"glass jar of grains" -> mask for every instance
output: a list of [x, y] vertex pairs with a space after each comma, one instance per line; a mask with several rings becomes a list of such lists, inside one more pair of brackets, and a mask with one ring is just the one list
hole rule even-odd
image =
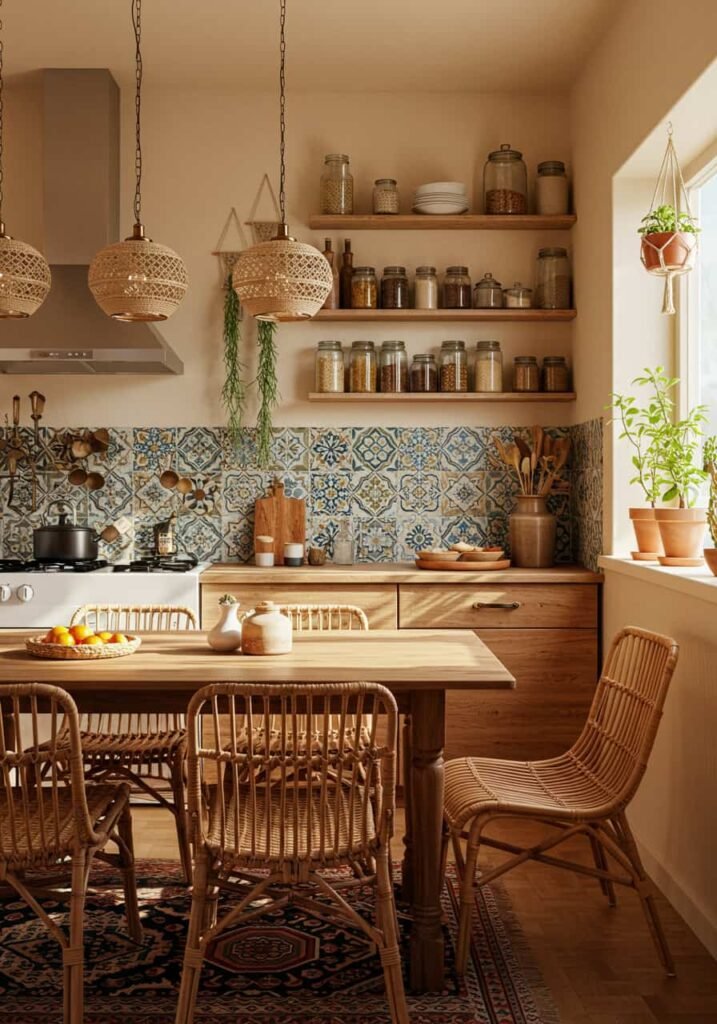
[[440, 355], [440, 392], [466, 392], [468, 388], [468, 374], [467, 357], [464, 340], [447, 340], [442, 343]]
[[471, 287], [471, 280], [466, 266], [449, 266], [446, 271], [443, 284], [443, 308], [450, 309], [470, 309], [472, 304]]
[[315, 359], [315, 390], [319, 393], [339, 393], [344, 391], [345, 381], [343, 348], [340, 341], [320, 341], [317, 347]]
[[520, 282], [515, 282], [513, 286], [504, 290], [504, 303], [506, 308], [530, 308], [532, 305], [532, 289], [522, 285]]
[[535, 356], [519, 356], [514, 359], [513, 374], [513, 391], [518, 392], [538, 392], [540, 388], [540, 375], [537, 360]]
[[320, 205], [322, 214], [353, 214], [353, 178], [349, 169], [349, 157], [344, 154], [327, 154], [324, 159], [325, 168], [320, 180]]
[[382, 343], [379, 359], [379, 390], [383, 393], [400, 393], [409, 391], [407, 354], [403, 340], [387, 340]]
[[486, 392], [501, 393], [503, 388], [502, 367], [502, 354], [499, 342], [494, 340], [477, 341], [475, 367], [474, 388], [475, 392]]
[[413, 357], [410, 372], [410, 392], [421, 393], [438, 392], [438, 368], [433, 354], [418, 354]]
[[391, 178], [375, 179], [373, 190], [373, 210], [374, 214], [399, 214], [399, 197], [396, 180]]
[[561, 356], [550, 356], [544, 358], [542, 367], [543, 377], [543, 391], [548, 392], [567, 392], [569, 389], [569, 373], [565, 357]]
[[522, 153], [512, 149], [509, 144], [502, 144], [499, 150], [490, 153], [484, 168], [484, 209], [486, 214], [527, 214], [527, 168], [522, 159]]
[[405, 309], [409, 307], [409, 286], [405, 266], [388, 266], [384, 268], [380, 286], [381, 308], [386, 309]]
[[351, 308], [358, 309], [376, 309], [378, 305], [378, 285], [374, 267], [356, 267], [351, 279]]
[[416, 268], [414, 295], [414, 307], [417, 309], [438, 309], [438, 282], [436, 272], [436, 268], [431, 266], [421, 266]]
[[560, 215], [569, 213], [568, 182], [565, 171], [565, 164], [561, 161], [545, 161], [538, 164], [535, 190], [536, 202], [536, 212], [541, 215]]
[[377, 389], [377, 372], [375, 347], [373, 341], [353, 341], [351, 351], [349, 376], [350, 390], [353, 393], [374, 393]]
[[535, 306], [540, 309], [569, 309], [571, 300], [571, 278], [567, 250], [561, 247], [540, 248], [538, 255], [535, 296]]
[[496, 281], [490, 273], [486, 273], [482, 279], [475, 286], [473, 296], [473, 302], [474, 308], [499, 308], [503, 307], [503, 291], [500, 282]]

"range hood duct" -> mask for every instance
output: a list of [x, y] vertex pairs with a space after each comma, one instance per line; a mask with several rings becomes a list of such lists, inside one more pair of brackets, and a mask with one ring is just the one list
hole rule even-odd
[[97, 251], [119, 239], [119, 89], [110, 72], [104, 69], [46, 70], [40, 72], [40, 91], [42, 107], [43, 250], [52, 270], [52, 286], [48, 297], [36, 314], [24, 320], [0, 321], [0, 373], [45, 374], [182, 374], [184, 365], [154, 325], [147, 323], [123, 323], [104, 316], [86, 285], [89, 264]]

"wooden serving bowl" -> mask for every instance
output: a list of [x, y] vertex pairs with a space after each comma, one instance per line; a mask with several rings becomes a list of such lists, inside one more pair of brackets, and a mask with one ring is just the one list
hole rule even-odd
[[443, 562], [450, 561], [456, 561], [460, 558], [461, 554], [460, 552], [445, 550], [447, 551], [437, 551], [425, 550], [417, 552], [416, 557], [423, 561], [439, 561]]
[[39, 637], [26, 639], [26, 650], [31, 656], [52, 660], [67, 660], [84, 661], [116, 658], [130, 655], [138, 649], [141, 643], [141, 638], [133, 635], [127, 635], [127, 643], [107, 643], [92, 645], [78, 644], [74, 646], [65, 646], [60, 644], [46, 643]]
[[461, 561], [490, 562], [504, 560], [504, 550], [493, 550], [489, 551], [483, 550], [474, 550], [474, 551], [462, 553]]

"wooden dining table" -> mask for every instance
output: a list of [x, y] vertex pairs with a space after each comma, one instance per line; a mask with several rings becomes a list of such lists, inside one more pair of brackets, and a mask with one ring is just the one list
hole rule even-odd
[[452, 689], [489, 690], [514, 688], [515, 678], [472, 630], [404, 630], [295, 635], [290, 654], [270, 657], [219, 654], [208, 647], [204, 633], [144, 633], [140, 649], [130, 656], [112, 659], [55, 661], [31, 657], [24, 648], [29, 632], [0, 631], [0, 683], [36, 681], [58, 685], [71, 693], [81, 711], [149, 712], [160, 713], [184, 711], [193, 692], [207, 683], [230, 681], [266, 683], [301, 683], [367, 680], [384, 684], [393, 694], [404, 717], [403, 748], [406, 809], [402, 894], [411, 904], [413, 920], [410, 953], [410, 985], [414, 991], [440, 991], [443, 985], [444, 965], [440, 875], [443, 793], [443, 752], [445, 737], [445, 692]]

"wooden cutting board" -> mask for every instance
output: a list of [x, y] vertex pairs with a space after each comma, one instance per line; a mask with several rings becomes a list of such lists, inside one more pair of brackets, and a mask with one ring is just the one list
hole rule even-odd
[[255, 511], [254, 541], [256, 546], [256, 536], [268, 535], [274, 538], [274, 556], [275, 564], [280, 565], [284, 564], [284, 543], [298, 543], [305, 544], [306, 536], [306, 507], [304, 498], [286, 498], [284, 482], [276, 480], [270, 488], [268, 496], [256, 500]]

